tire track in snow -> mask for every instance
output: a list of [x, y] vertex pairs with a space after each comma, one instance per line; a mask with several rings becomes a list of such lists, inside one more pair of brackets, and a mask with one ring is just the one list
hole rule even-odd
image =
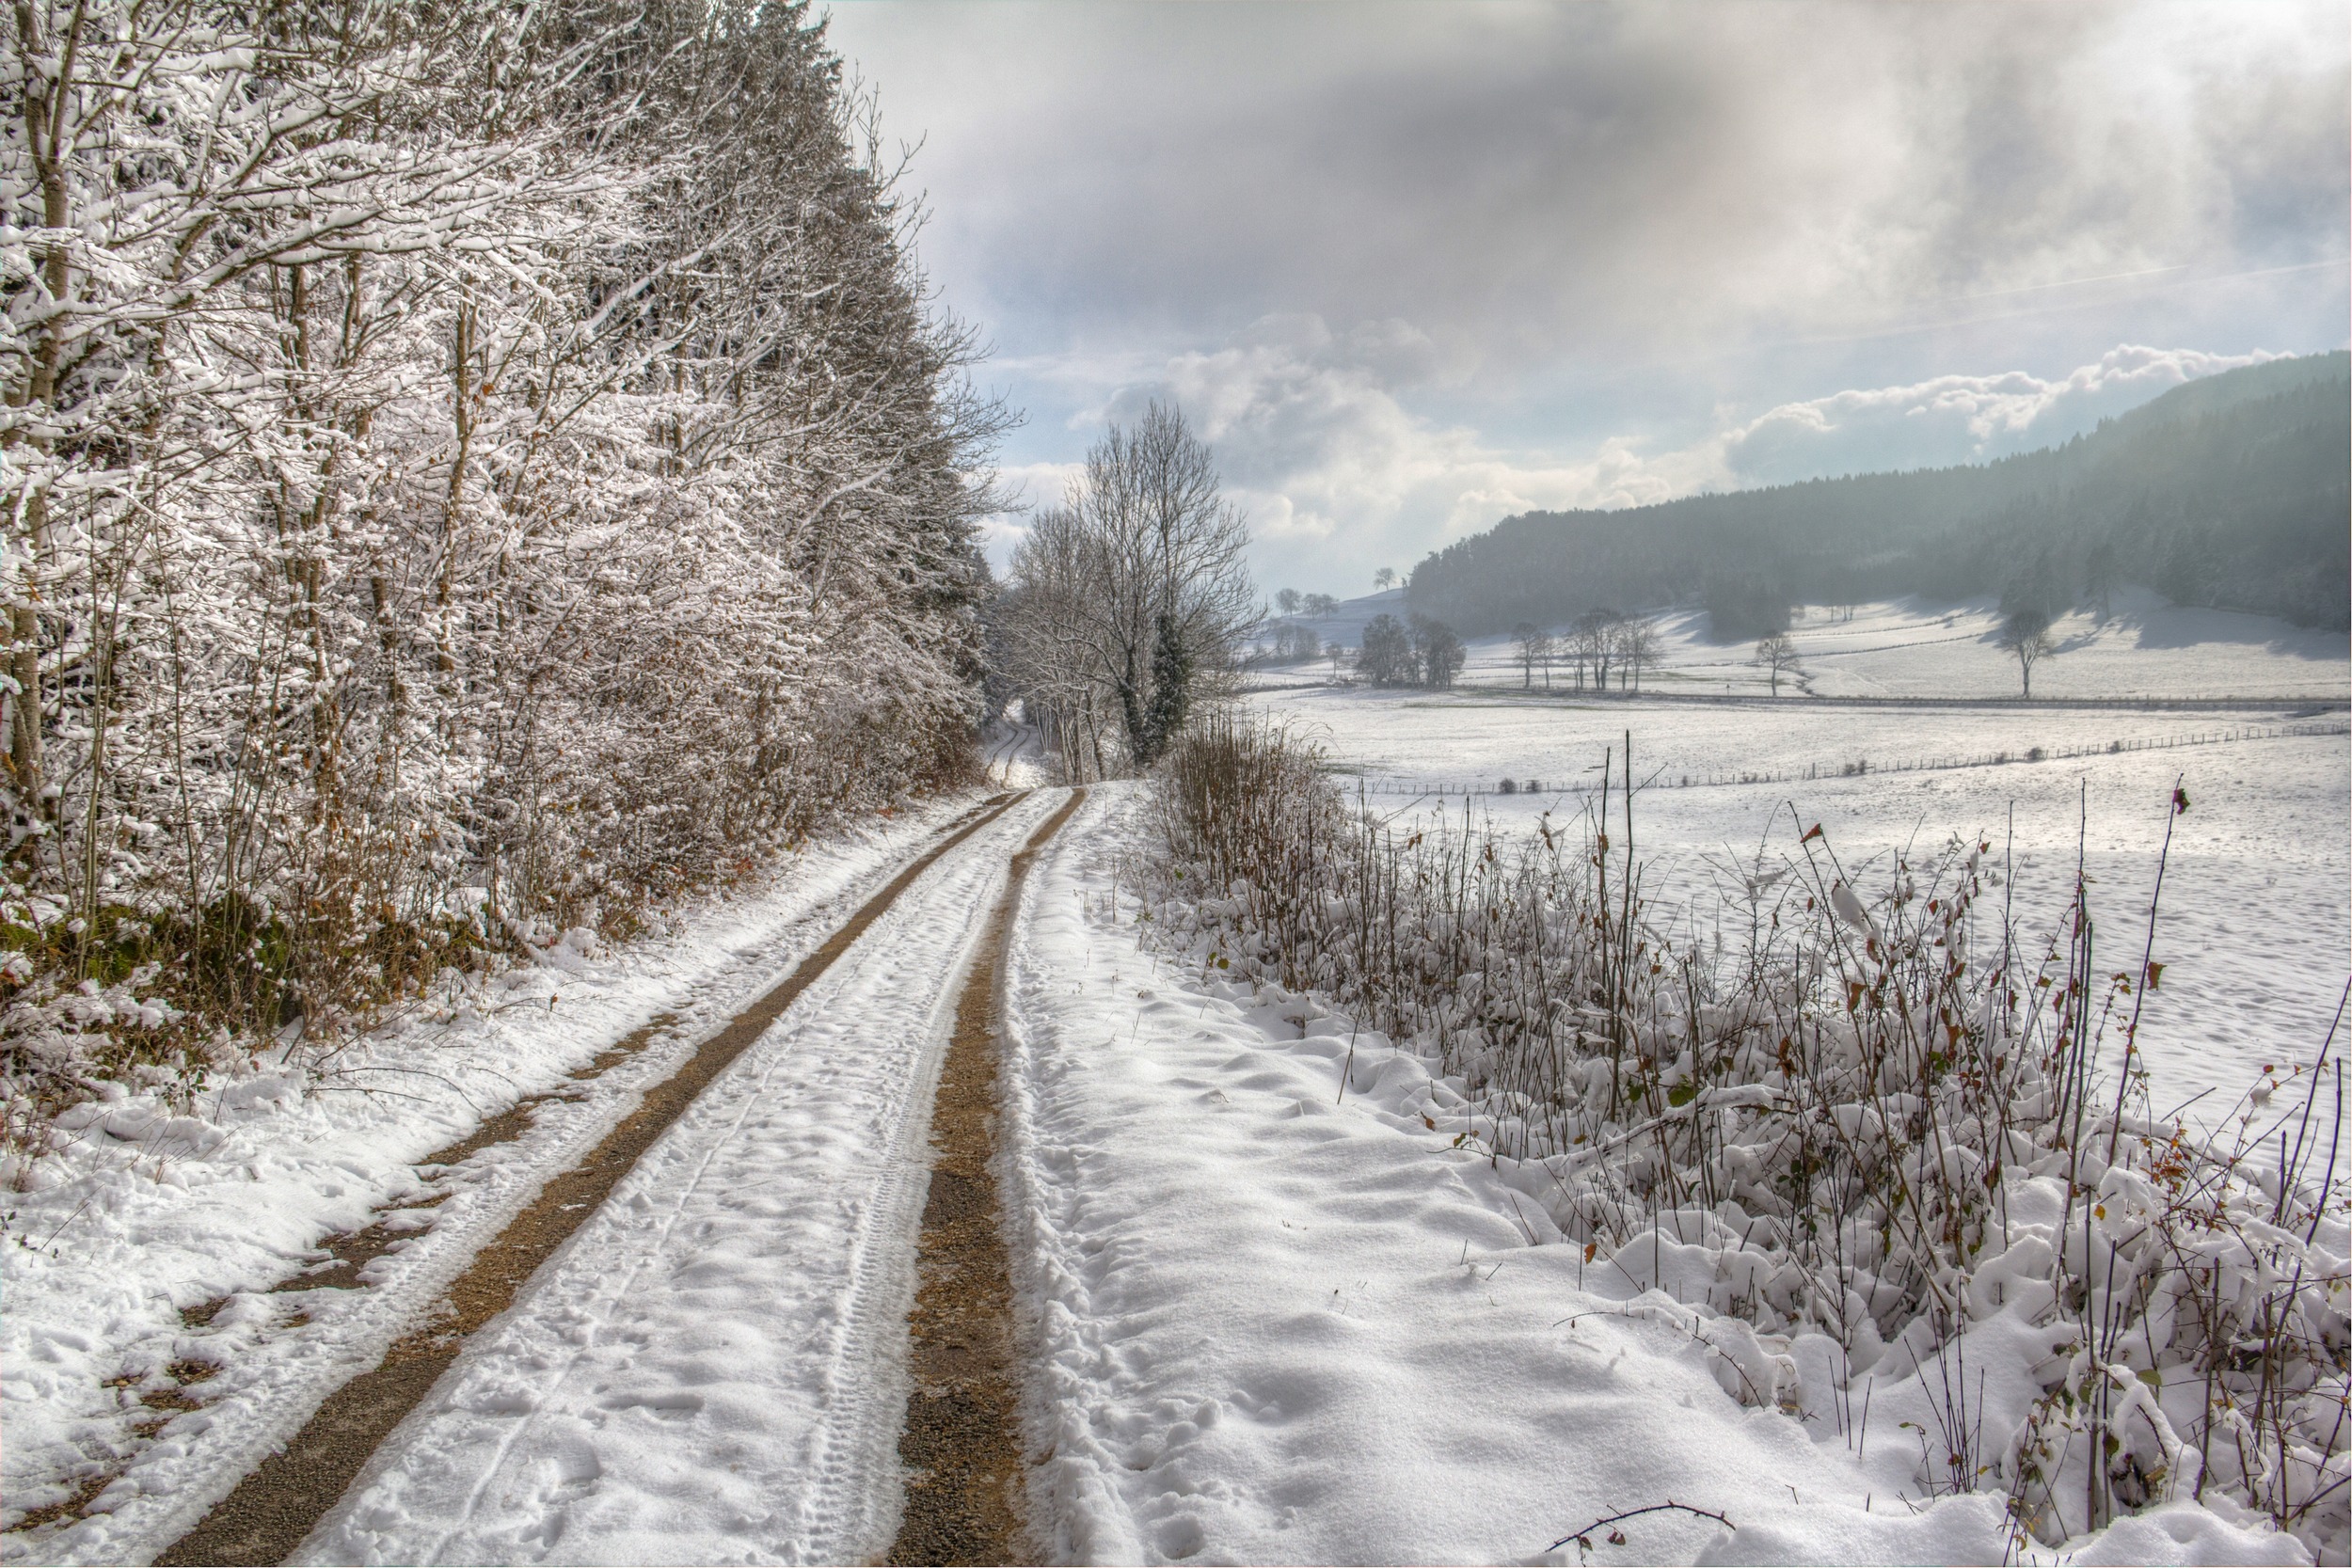
[[[57, 1410], [24, 1395], [22, 1362], [11, 1362], [5, 1445], [7, 1499], [87, 1457], [105, 1463], [67, 1502], [61, 1528], [0, 1534], [0, 1560], [98, 1563], [151, 1561], [299, 1430], [335, 1388], [382, 1361], [389, 1347], [424, 1320], [477, 1253], [537, 1195], [548, 1176], [585, 1159], [652, 1085], [675, 1073], [701, 1042], [789, 974], [916, 855], [993, 806], [1002, 795], [816, 848], [768, 887], [698, 909], [680, 929], [625, 947], [580, 980], [587, 1001], [557, 1029], [526, 1022], [510, 1037], [520, 1053], [502, 1072], [476, 1041], [459, 1047], [442, 1095], [411, 1103], [421, 1119], [358, 1107], [344, 1094], [337, 1115], [304, 1114], [305, 1129], [270, 1117], [233, 1136], [217, 1168], [251, 1161], [234, 1182], [217, 1179], [199, 1191], [228, 1199], [221, 1213], [200, 1202], [119, 1223], [87, 1266], [112, 1274], [99, 1284], [104, 1346], [85, 1369], [91, 1383], [148, 1359], [190, 1357], [219, 1373], [165, 1405], [163, 1429], [129, 1410], [114, 1430], [100, 1417], [60, 1454]], [[57, 1292], [17, 1273], [7, 1289], [10, 1352], [21, 1355], [41, 1338], [38, 1323], [77, 1324]], [[254, 1213], [245, 1181], [264, 1181], [294, 1204], [290, 1225]], [[327, 1219], [355, 1180], [368, 1217]], [[328, 1190], [288, 1192], [283, 1165]], [[344, 1158], [316, 1158], [346, 1134], [358, 1140]], [[217, 1261], [196, 1262], [187, 1254], [209, 1242], [222, 1250]], [[185, 1307], [191, 1283], [214, 1292]], [[432, 1152], [429, 1132], [458, 1140]], [[501, 1090], [524, 1096], [497, 1112]]]
[[482, 1332], [295, 1554], [297, 1559], [344, 1561], [857, 1560], [889, 1546], [902, 1499], [896, 1447], [907, 1390], [905, 1313], [914, 1297], [915, 1230], [928, 1186], [928, 1113], [963, 971], [1007, 874], [1006, 857], [1054, 801], [1027, 798], [961, 852], [935, 864], [663, 1135], [503, 1317]]
[[1005, 966], [1023, 888], [1034, 861], [1086, 799], [1082, 787], [1035, 832], [1012, 861], [1008, 885], [996, 903], [961, 987], [930, 1123], [932, 1163], [918, 1254], [920, 1287], [909, 1326], [914, 1377], [898, 1448], [907, 1474], [903, 1517], [887, 1560], [894, 1563], [985, 1563], [1025, 1560], [1022, 1489], [1025, 1468], [1019, 1412], [1020, 1376], [1002, 1187], [997, 1176]]
[[389, 1433], [431, 1392], [470, 1337], [504, 1310], [525, 1281], [588, 1219], [675, 1121], [940, 860], [1021, 802], [1017, 795], [993, 800], [911, 863], [779, 983], [704, 1042], [669, 1079], [647, 1088], [638, 1108], [615, 1126], [584, 1160], [550, 1179], [536, 1196], [452, 1284], [430, 1319], [394, 1341], [377, 1365], [341, 1385], [286, 1446], [269, 1455], [196, 1525], [154, 1560], [160, 1563], [282, 1562], [343, 1493]]

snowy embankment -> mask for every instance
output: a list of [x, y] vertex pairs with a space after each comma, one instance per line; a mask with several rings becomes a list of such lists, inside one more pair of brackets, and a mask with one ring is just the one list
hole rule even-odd
[[[554, 1172], [576, 1161], [691, 1053], [695, 1043], [811, 952], [921, 842], [969, 801], [950, 801], [801, 853], [758, 885], [682, 911], [666, 933], [603, 954], [582, 934], [434, 1011], [422, 1008], [312, 1069], [280, 1048], [176, 1108], [157, 1090], [93, 1106], [68, 1146], [34, 1169], [35, 1191], [8, 1196], [0, 1370], [5, 1388], [7, 1560], [104, 1561], [142, 1559], [174, 1539], [342, 1381], [366, 1367]], [[405, 1211], [416, 1232], [365, 1270], [371, 1290], [270, 1291], [315, 1260], [322, 1239], [367, 1224], [377, 1209], [447, 1199]], [[441, 1173], [413, 1165], [526, 1098], [561, 1092], [538, 1104], [527, 1131]], [[602, 1050], [662, 1014], [672, 1020], [644, 1050], [586, 1084], [570, 1078]], [[85, 1519], [30, 1533], [20, 1529], [26, 1513], [96, 1488]], [[207, 1323], [182, 1315], [218, 1303]]]
[[[1783, 1377], [1741, 1325], [1648, 1289], [1561, 1238], [1544, 1209], [1541, 1172], [1459, 1148], [1476, 1129], [1457, 1083], [1304, 998], [1206, 977], [1139, 942], [1133, 890], [1145, 821], [1137, 793], [1100, 793], [1039, 865], [1009, 972], [1009, 1189], [1041, 1362], [1030, 1396], [1034, 1521], [1056, 1559], [1295, 1561], [1577, 1560], [1571, 1532], [1605, 1516], [1671, 1501], [1726, 1516], [1736, 1529], [1686, 1513], [1654, 1513], [1591, 1534], [1597, 1560], [2002, 1561], [2017, 1558], [1999, 1493], [1931, 1498], [1922, 1464], [1941, 1406], [1915, 1373], [1870, 1384], [1861, 1438], [1816, 1437], [1788, 1414], [1745, 1407], [1724, 1390], [1726, 1374]], [[2306, 1561], [2301, 1544], [2229, 1507], [2177, 1500], [2066, 1544], [2071, 1561]], [[1785, 1371], [1800, 1406], [1824, 1369], [1791, 1365]], [[2029, 1337], [2025, 1303], [1985, 1326]]]

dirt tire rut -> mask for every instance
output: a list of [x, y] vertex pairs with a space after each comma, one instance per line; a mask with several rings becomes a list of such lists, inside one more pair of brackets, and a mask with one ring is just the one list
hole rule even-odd
[[964, 979], [934, 1104], [930, 1136], [934, 1154], [919, 1243], [917, 1297], [910, 1321], [912, 1385], [898, 1452], [907, 1471], [904, 1513], [888, 1559], [891, 1563], [1000, 1563], [1031, 1560], [1022, 1510], [1025, 1464], [1020, 1431], [1019, 1355], [999, 1184], [995, 1176], [1004, 960], [1025, 875], [1037, 856], [1085, 800], [1083, 788], [1039, 828], [1019, 852]]

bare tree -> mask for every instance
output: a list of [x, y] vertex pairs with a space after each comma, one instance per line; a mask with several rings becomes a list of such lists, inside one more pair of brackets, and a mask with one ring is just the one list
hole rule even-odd
[[1393, 569], [1384, 566], [1375, 573], [1375, 589], [1380, 592], [1386, 592], [1395, 584], [1397, 575]]
[[1132, 429], [1114, 424], [1092, 449], [1060, 505], [1041, 515], [1014, 556], [1011, 580], [1035, 597], [1009, 642], [1020, 663], [1016, 680], [1050, 707], [1084, 713], [1089, 747], [1098, 764], [1105, 757], [1104, 721], [1116, 717], [1118, 749], [1138, 768], [1154, 764], [1181, 727], [1205, 680], [1228, 665], [1253, 614], [1254, 592], [1243, 560], [1248, 538], [1240, 513], [1223, 499], [1211, 452], [1191, 433], [1179, 410], [1153, 403]]
[[1280, 615], [1293, 616], [1299, 612], [1302, 600], [1299, 591], [1293, 588], [1283, 588], [1275, 596], [1275, 605]]
[[1620, 664], [1620, 689], [1629, 682], [1633, 689], [1639, 690], [1642, 674], [1661, 666], [1663, 659], [1662, 642], [1654, 624], [1645, 618], [1635, 617], [1622, 620], [1614, 630]]
[[1618, 652], [1617, 627], [1624, 618], [1613, 610], [1597, 607], [1580, 616], [1571, 627], [1572, 645], [1580, 662], [1580, 689], [1582, 686], [1584, 670], [1590, 670], [1596, 689], [1606, 690], [1610, 671]]
[[1053, 506], [1036, 515], [1015, 551], [1009, 582], [998, 604], [1005, 684], [1022, 699], [1027, 719], [1038, 725], [1043, 741], [1073, 780], [1101, 776], [1106, 749], [1098, 681], [1084, 653], [1083, 600], [1089, 590], [1088, 550], [1074, 515], [1066, 507]]
[[1559, 656], [1570, 665], [1574, 674], [1575, 689], [1581, 691], [1585, 689], [1591, 669], [1593, 654], [1592, 631], [1579, 621], [1564, 632], [1558, 640]]
[[2029, 699], [2031, 694], [2031, 673], [2037, 662], [2057, 653], [2057, 642], [2051, 632], [2051, 619], [2047, 612], [2036, 607], [2025, 607], [2013, 611], [2005, 618], [1996, 639], [1996, 646], [2016, 657], [2019, 665], [2024, 696]]
[[1510, 635], [1522, 665], [1523, 689], [1532, 687], [1534, 669], [1539, 662], [1545, 666], [1547, 688], [1549, 684], [1549, 668], [1551, 652], [1551, 639], [1549, 634], [1531, 622], [1521, 621], [1513, 627]]
[[1773, 632], [1759, 640], [1756, 648], [1755, 662], [1768, 669], [1772, 693], [1776, 696], [1779, 679], [1801, 669], [1801, 658], [1792, 638], [1786, 632]]

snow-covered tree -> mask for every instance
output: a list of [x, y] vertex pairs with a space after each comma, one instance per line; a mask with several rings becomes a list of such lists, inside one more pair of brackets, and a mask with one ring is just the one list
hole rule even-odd
[[1515, 650], [1522, 666], [1523, 689], [1532, 687], [1534, 671], [1538, 663], [1544, 667], [1548, 688], [1553, 641], [1549, 632], [1531, 622], [1522, 621], [1512, 627], [1510, 634]]
[[[723, 0], [237, 7], [215, 0], [25, 0], [0, 61], [22, 110], [0, 128], [0, 494], [7, 499], [5, 770], [8, 1067], [68, 1081], [106, 1061], [302, 1016], [325, 1029], [478, 945], [540, 941], [560, 925], [614, 919], [850, 808], [957, 775], [979, 705], [977, 517], [995, 508], [985, 463], [1004, 416], [966, 386], [973, 339], [935, 308], [910, 245], [916, 220], [807, 8]], [[83, 980], [166, 996], [193, 1024], [80, 1030], [52, 1001]]]
[[1222, 498], [1212, 455], [1175, 409], [1153, 404], [1132, 429], [1113, 423], [1059, 504], [1040, 514], [1014, 555], [1009, 647], [1016, 676], [1032, 712], [1051, 716], [1051, 731], [1067, 766], [1081, 773], [1127, 762], [1148, 768], [1167, 749], [1205, 683], [1230, 664], [1244, 632], [1255, 618], [1254, 594], [1244, 558], [1248, 537], [1238, 511]]
[[1363, 629], [1357, 669], [1368, 679], [1378, 685], [1408, 684], [1416, 679], [1417, 664], [1411, 637], [1405, 625], [1392, 615], [1384, 613], [1374, 616]]
[[1415, 613], [1408, 622], [1413, 668], [1421, 684], [1433, 689], [1451, 689], [1466, 660], [1466, 649], [1451, 626], [1435, 618]]

